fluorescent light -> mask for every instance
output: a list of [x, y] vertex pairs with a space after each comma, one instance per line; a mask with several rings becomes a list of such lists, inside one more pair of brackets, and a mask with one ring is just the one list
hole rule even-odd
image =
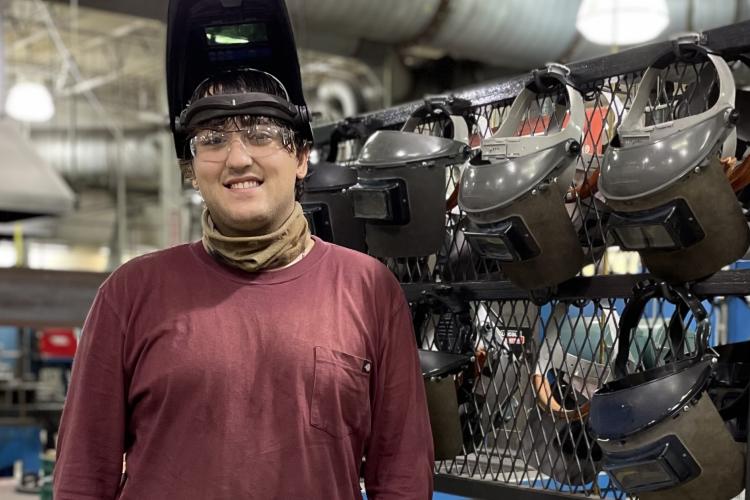
[[9, 116], [17, 120], [27, 122], [44, 122], [51, 119], [55, 111], [53, 99], [47, 87], [39, 83], [31, 82], [18, 82], [9, 91], [6, 103], [6, 111]]
[[669, 14], [666, 0], [583, 0], [577, 13], [576, 27], [583, 36], [590, 41], [602, 45], [626, 45], [646, 42], [655, 38], [666, 28], [669, 22]]

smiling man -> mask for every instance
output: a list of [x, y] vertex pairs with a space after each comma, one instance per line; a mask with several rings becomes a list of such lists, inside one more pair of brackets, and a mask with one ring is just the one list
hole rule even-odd
[[352, 500], [361, 498], [359, 478], [362, 469], [369, 499], [427, 500], [432, 492], [433, 447], [410, 312], [399, 284], [384, 266], [370, 257], [311, 237], [299, 202], [310, 147], [300, 130], [310, 126], [290, 102], [282, 83], [266, 72], [249, 70], [218, 74], [199, 85], [180, 120], [189, 135], [190, 160], [183, 163], [183, 171], [204, 199], [203, 240], [146, 255], [122, 265], [101, 287], [85, 323], [60, 430], [54, 489], [55, 500], [102, 499], [280, 499]]

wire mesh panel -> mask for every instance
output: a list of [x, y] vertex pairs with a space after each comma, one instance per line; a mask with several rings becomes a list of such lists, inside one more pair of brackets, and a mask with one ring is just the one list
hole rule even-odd
[[[477, 292], [469, 300], [457, 288], [442, 300], [411, 300], [412, 313], [419, 346], [424, 349], [472, 355], [474, 363], [456, 376], [463, 449], [457, 458], [436, 463], [436, 473], [602, 498], [627, 498], [601, 469], [603, 456], [588, 425], [590, 400], [595, 391], [614, 378], [614, 361], [619, 351], [619, 322], [626, 303], [625, 299], [603, 296], [585, 301], [561, 298], [556, 289], [512, 294], [504, 300], [477, 300]], [[607, 148], [630, 109], [646, 68], [635, 69], [631, 63], [629, 72], [573, 82], [585, 101], [585, 119], [574, 179], [566, 192], [565, 205], [585, 255], [585, 275], [606, 275], [612, 272], [606, 249], [614, 244], [606, 231], [611, 212], [597, 188]], [[445, 220], [443, 244], [437, 254], [421, 257], [393, 257], [381, 259], [403, 284], [504, 282], [501, 262], [477, 254], [462, 233], [467, 218], [456, 202], [464, 164], [446, 170], [445, 195]], [[675, 314], [675, 305], [663, 300], [650, 301], [627, 345], [627, 371], [641, 372], [664, 365], [695, 350], [696, 319]], [[655, 126], [707, 111], [716, 101], [717, 75], [704, 60], [671, 64], [652, 90], [644, 114], [644, 126]], [[485, 99], [462, 113], [470, 129], [469, 145], [478, 152], [483, 141], [494, 135], [508, 116], [513, 96], [504, 95], [495, 101]], [[541, 93], [525, 111], [516, 135], [545, 135], [560, 130], [571, 117], [556, 112], [564, 96], [560, 93]], [[416, 128], [419, 133], [446, 137], [451, 135], [451, 120], [433, 118]], [[337, 161], [346, 165], [355, 162], [358, 148], [339, 146]], [[677, 341], [670, 334], [669, 322], [678, 322], [683, 336]], [[714, 326], [720, 308], [704, 300]], [[622, 289], [614, 297], [629, 296]]]
[[[587, 424], [590, 399], [594, 391], [613, 378], [613, 364], [618, 350], [618, 323], [625, 304], [624, 299], [602, 299], [593, 301], [552, 301], [541, 306], [528, 300], [474, 301], [447, 310], [442, 308], [425, 309], [420, 303], [412, 304], [418, 339], [422, 348], [474, 354], [476, 362], [456, 378], [459, 400], [464, 452], [457, 458], [437, 463], [437, 472], [604, 498], [625, 498], [624, 494], [615, 490], [601, 469], [602, 455]], [[628, 347], [628, 369], [640, 371], [663, 365], [695, 348], [695, 320], [690, 316], [675, 319], [675, 306], [660, 299], [648, 304]], [[685, 341], [677, 346], [667, 333], [670, 321], [684, 321]]]

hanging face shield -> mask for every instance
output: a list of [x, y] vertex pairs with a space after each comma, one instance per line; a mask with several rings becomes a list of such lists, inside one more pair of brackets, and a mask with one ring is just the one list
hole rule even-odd
[[[267, 116], [284, 121], [309, 141], [313, 140], [308, 111], [303, 96], [299, 64], [291, 25], [285, 3], [281, 0], [169, 0], [167, 36], [167, 82], [170, 118], [177, 155], [181, 159], [189, 159], [188, 132], [195, 125], [206, 120], [242, 115]], [[250, 69], [270, 75], [280, 83], [286, 94], [282, 97], [256, 92], [208, 96], [189, 104], [189, 99], [199, 84], [208, 78], [224, 72]]]
[[[469, 103], [455, 98], [430, 98], [414, 112], [400, 131], [377, 131], [365, 142], [356, 164], [359, 182], [349, 190], [353, 198], [355, 215], [365, 222], [366, 240], [369, 254], [379, 257], [420, 257], [436, 253], [443, 243], [446, 220], [446, 169], [463, 163], [472, 155], [468, 142], [468, 125], [460, 113]], [[431, 136], [415, 132], [420, 124], [431, 119], [439, 119], [450, 117], [452, 138]]]
[[311, 157], [301, 204], [312, 233], [324, 240], [362, 252], [366, 252], [364, 221], [355, 217], [352, 198], [348, 190], [357, 183], [357, 171], [349, 162], [338, 163], [339, 156], [346, 158], [355, 157], [364, 140], [382, 125], [381, 121], [360, 117], [348, 117], [335, 127], [328, 138], [328, 153], [324, 160]]
[[307, 176], [305, 182], [305, 190], [301, 200], [301, 204], [311, 232], [325, 241], [333, 243], [362, 252], [366, 251], [364, 228], [362, 221], [354, 217], [353, 205], [347, 190], [357, 183], [357, 175], [355, 170], [350, 167], [321, 160], [314, 163], [310, 162]]
[[[670, 282], [685, 282], [708, 276], [741, 257], [750, 245], [750, 234], [740, 207], [720, 162], [720, 157], [733, 156], [736, 140], [733, 128], [738, 116], [734, 109], [735, 93], [733, 77], [727, 63], [723, 59], [689, 40], [676, 42], [674, 51], [658, 59], [644, 74], [631, 108], [606, 152], [598, 187], [614, 212], [609, 220], [609, 230], [619, 247], [638, 252], [651, 273]], [[676, 94], [686, 84], [688, 89], [680, 96], [673, 96], [674, 102], [660, 105], [653, 105], [652, 94], [657, 84]], [[693, 73], [674, 70], [673, 63], [683, 63], [698, 68]], [[686, 73], [693, 75], [692, 82], [684, 82]]]
[[[590, 423], [604, 456], [603, 467], [621, 490], [645, 500], [697, 500], [707, 499], [728, 500], [738, 495], [744, 485], [744, 459], [741, 449], [727, 429], [722, 418], [707, 391], [717, 365], [716, 354], [709, 350], [710, 324], [708, 316], [699, 299], [683, 288], [668, 286], [664, 283], [644, 282], [637, 287], [621, 316], [619, 344], [615, 365], [615, 380], [606, 384], [593, 395], [590, 410]], [[627, 365], [630, 342], [648, 302], [661, 297], [677, 306], [667, 326], [670, 340], [670, 354], [667, 364], [640, 372], [628, 374]], [[690, 315], [696, 324], [695, 347], [691, 350], [686, 333]]]
[[[458, 201], [469, 221], [463, 232], [472, 246], [481, 256], [499, 260], [503, 271], [511, 281], [524, 288], [533, 289], [555, 285], [574, 276], [582, 267], [584, 256], [576, 233], [565, 206], [565, 197], [573, 179], [582, 137], [582, 129], [585, 118], [583, 99], [567, 79], [568, 69], [558, 65], [549, 65], [546, 70], [535, 72], [535, 78], [514, 101], [507, 117], [494, 135], [482, 144], [482, 162], [469, 165], [462, 173]], [[546, 125], [542, 117], [529, 117], [530, 108], [540, 107], [551, 102], [552, 109]], [[543, 124], [545, 135], [534, 135], [539, 122]], [[543, 115], [551, 110], [541, 109]]]

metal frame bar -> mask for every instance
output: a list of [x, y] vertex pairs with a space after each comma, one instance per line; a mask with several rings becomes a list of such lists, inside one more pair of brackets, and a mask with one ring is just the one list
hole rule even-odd
[[444, 474], [434, 474], [434, 487], [435, 491], [468, 497], [474, 500], [494, 500], [500, 498], [504, 500], [554, 500], [587, 498], [582, 495], [565, 494], [552, 490], [537, 489], [514, 486], [504, 482], [472, 479]]
[[[429, 292], [441, 287], [450, 286], [454, 292], [469, 300], [516, 300], [553, 298], [563, 300], [593, 299], [602, 298], [629, 298], [636, 283], [652, 277], [646, 273], [635, 275], [613, 275], [573, 278], [552, 289], [532, 294], [528, 291], [520, 288], [507, 281], [474, 281], [447, 283], [404, 283], [402, 287], [409, 301], [416, 301]], [[750, 295], [750, 269], [721, 271], [700, 282], [695, 282], [692, 286], [693, 292], [700, 296], [739, 296]]]

